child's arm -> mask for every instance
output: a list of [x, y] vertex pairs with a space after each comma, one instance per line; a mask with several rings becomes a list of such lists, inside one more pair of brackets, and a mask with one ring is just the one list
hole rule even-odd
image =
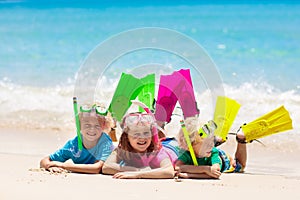
[[62, 168], [54, 166], [53, 163], [55, 161], [51, 161], [49, 156], [48, 156], [44, 158], [40, 161], [40, 167], [50, 171], [50, 172], [59, 173], [66, 171]]
[[101, 173], [104, 162], [105, 161], [99, 160], [92, 164], [77, 164], [65, 162], [66, 163], [60, 163], [62, 168], [70, 171], [80, 173], [97, 174]]
[[[175, 169], [179, 175], [183, 175], [180, 177], [185, 178], [214, 178], [218, 179], [220, 176], [221, 175], [220, 168], [219, 164], [214, 164], [211, 166], [203, 166], [185, 165], [182, 161], [178, 160], [177, 162], [176, 160], [176, 165]], [[181, 173], [183, 174], [180, 174]]]
[[63, 172], [63, 170], [64, 170], [81, 173], [97, 174], [101, 172], [102, 167], [104, 163], [103, 161], [97, 161], [93, 164], [77, 164], [66, 162], [51, 161], [49, 156], [48, 156], [43, 159], [42, 159], [40, 163], [40, 167], [44, 168], [50, 171], [57, 172]]
[[130, 171], [138, 171], [139, 169], [134, 167], [128, 166], [121, 166], [117, 161], [117, 152], [115, 151], [113, 151], [109, 157], [108, 157], [103, 166], [102, 171], [103, 174], [108, 174], [113, 175], [119, 172]]
[[151, 179], [160, 178], [173, 178], [174, 176], [174, 169], [172, 164], [169, 158], [165, 158], [165, 159], [161, 161], [160, 166], [159, 168], [153, 169], [152, 169], [149, 167], [143, 169], [139, 169], [139, 171], [121, 172], [117, 173], [112, 177], [122, 179], [128, 178], [126, 179], [132, 178], [130, 179], [137, 178], [147, 178]]

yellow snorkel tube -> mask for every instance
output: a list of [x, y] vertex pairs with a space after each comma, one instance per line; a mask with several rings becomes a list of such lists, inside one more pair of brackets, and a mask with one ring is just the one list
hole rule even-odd
[[198, 166], [198, 163], [196, 158], [195, 153], [190, 140], [188, 131], [187, 130], [185, 124], [183, 120], [180, 121], [182, 130], [184, 134], [185, 139], [189, 149], [193, 162], [194, 165], [197, 166]]

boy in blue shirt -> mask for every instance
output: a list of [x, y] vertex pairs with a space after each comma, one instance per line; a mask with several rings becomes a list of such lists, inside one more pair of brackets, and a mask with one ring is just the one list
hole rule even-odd
[[[107, 158], [111, 153], [114, 147], [111, 138], [102, 130], [106, 129], [110, 125], [107, 117], [101, 115], [96, 112], [96, 107], [92, 107], [90, 110], [79, 113], [80, 127], [81, 130], [82, 144], [83, 147], [81, 151], [78, 148], [78, 140], [77, 136], [73, 139], [69, 140], [63, 147], [55, 152], [44, 158], [40, 162], [40, 167], [50, 171], [51, 172], [59, 173], [67, 170], [73, 172], [95, 174], [101, 173], [103, 164]], [[74, 162], [65, 162], [70, 159]]]

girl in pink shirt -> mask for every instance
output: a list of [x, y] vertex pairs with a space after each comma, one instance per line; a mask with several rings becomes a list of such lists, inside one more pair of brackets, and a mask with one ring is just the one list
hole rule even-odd
[[172, 153], [169, 149], [162, 147], [161, 142], [156, 139], [157, 133], [154, 128], [155, 124], [155, 119], [150, 114], [142, 113], [132, 113], [125, 116], [121, 126], [123, 130], [120, 139], [118, 147], [115, 149], [105, 162], [102, 170], [104, 174], [109, 174], [113, 175], [113, 178], [174, 178], [174, 171], [173, 164], [177, 158], [176, 154]]

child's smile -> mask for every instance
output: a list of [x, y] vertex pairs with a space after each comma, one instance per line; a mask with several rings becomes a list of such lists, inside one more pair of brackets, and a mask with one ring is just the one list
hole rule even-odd
[[81, 127], [81, 131], [84, 139], [88, 141], [97, 141], [101, 135], [102, 130], [96, 117], [85, 117], [82, 121]]
[[146, 152], [147, 149], [151, 143], [152, 137], [151, 131], [149, 126], [134, 126], [136, 127], [131, 127], [129, 131], [128, 132], [128, 138], [131, 145], [137, 152], [142, 153]]

